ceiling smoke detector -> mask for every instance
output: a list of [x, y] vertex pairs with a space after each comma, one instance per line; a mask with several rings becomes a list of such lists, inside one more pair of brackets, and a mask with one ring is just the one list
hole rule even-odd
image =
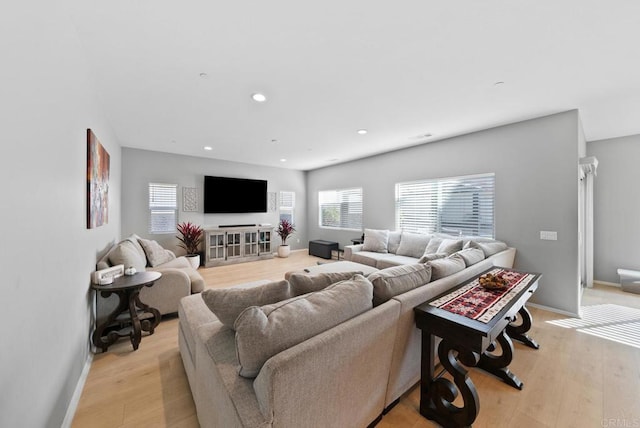
[[259, 102], [261, 103], [266, 101], [267, 99], [265, 95], [261, 93], [255, 93], [251, 96], [254, 101]]

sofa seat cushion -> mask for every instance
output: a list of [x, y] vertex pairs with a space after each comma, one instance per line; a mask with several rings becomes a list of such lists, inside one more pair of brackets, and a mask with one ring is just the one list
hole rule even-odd
[[393, 254], [385, 253], [379, 253], [364, 251], [360, 251], [353, 254], [351, 261], [362, 264], [371, 266], [376, 268], [378, 260], [384, 259], [395, 256]]
[[364, 234], [363, 251], [367, 251], [379, 253], [386, 253], [389, 251], [387, 250], [389, 235], [389, 231], [385, 230], [365, 229]]
[[207, 289], [201, 293], [203, 300], [207, 306], [225, 326], [233, 329], [236, 318], [247, 308], [251, 306], [259, 306], [266, 305], [282, 301], [290, 298], [291, 294], [288, 281], [282, 280], [252, 287], [232, 287], [216, 289]]
[[336, 283], [320, 291], [293, 298], [276, 304], [249, 307], [238, 316], [234, 325], [236, 332], [236, 347], [237, 357], [240, 365], [239, 372], [241, 376], [251, 378], [257, 376], [264, 363], [273, 356], [372, 308], [373, 285], [361, 275], [356, 275], [353, 279]]
[[389, 300], [395, 296], [429, 283], [431, 276], [431, 266], [426, 264], [407, 264], [383, 269], [370, 275], [368, 278], [373, 285], [373, 305], [377, 306]]
[[450, 256], [445, 258], [435, 260], [428, 262], [432, 269], [432, 275], [431, 280], [435, 281], [441, 278], [447, 277], [463, 270], [467, 267], [464, 260], [459, 254], [454, 254]]
[[306, 273], [294, 273], [289, 276], [288, 279], [291, 289], [291, 293], [292, 297], [313, 292], [319, 291], [335, 283], [353, 278], [354, 275], [358, 274], [362, 275], [363, 271], [355, 271], [351, 272], [329, 272], [313, 275]]
[[139, 272], [145, 272], [146, 263], [146, 258], [141, 257], [131, 242], [127, 240], [124, 240], [116, 245], [109, 253], [108, 257], [109, 263], [113, 266], [123, 264], [125, 268], [134, 267]]
[[399, 247], [396, 254], [406, 256], [412, 257], [419, 259], [423, 255], [426, 248], [431, 238], [431, 235], [405, 232], [402, 235]]
[[343, 272], [361, 272], [363, 276], [367, 277], [370, 274], [378, 270], [378, 269], [369, 265], [358, 263], [351, 261], [344, 260], [340, 261], [320, 264], [308, 267], [301, 271], [290, 271], [285, 273], [285, 279], [289, 279], [292, 274], [299, 273], [304, 273], [314, 275], [322, 273]]
[[397, 255], [386, 258], [381, 259], [376, 262], [376, 267], [379, 269], [385, 269], [391, 267], [418, 263], [418, 259], [413, 257]]

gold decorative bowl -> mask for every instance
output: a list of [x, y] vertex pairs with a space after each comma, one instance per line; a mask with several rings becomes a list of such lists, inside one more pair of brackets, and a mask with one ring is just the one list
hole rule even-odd
[[480, 286], [488, 290], [501, 290], [507, 288], [510, 283], [505, 279], [500, 276], [491, 274], [487, 274], [482, 276], [478, 278]]

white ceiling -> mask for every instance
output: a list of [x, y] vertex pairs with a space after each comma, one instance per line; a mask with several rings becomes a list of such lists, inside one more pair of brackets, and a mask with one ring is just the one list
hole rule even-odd
[[[72, 0], [74, 22], [112, 127], [122, 146], [305, 170], [571, 109], [579, 109], [587, 141], [640, 133], [640, 2], [634, 0], [598, 1], [589, 0], [535, 1], [510, 0], [408, 1], [289, 1], [118, 0], [102, 1]], [[250, 98], [252, 93], [263, 92], [269, 99], [260, 105]], [[363, 136], [355, 132], [362, 127], [370, 132]], [[428, 132], [434, 135], [428, 139], [415, 138]]]

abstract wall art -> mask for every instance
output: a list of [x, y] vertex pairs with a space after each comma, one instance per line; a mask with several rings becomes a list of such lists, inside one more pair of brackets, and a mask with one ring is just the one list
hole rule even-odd
[[110, 167], [110, 157], [91, 129], [87, 129], [87, 228], [90, 229], [98, 227], [108, 222], [109, 181]]

